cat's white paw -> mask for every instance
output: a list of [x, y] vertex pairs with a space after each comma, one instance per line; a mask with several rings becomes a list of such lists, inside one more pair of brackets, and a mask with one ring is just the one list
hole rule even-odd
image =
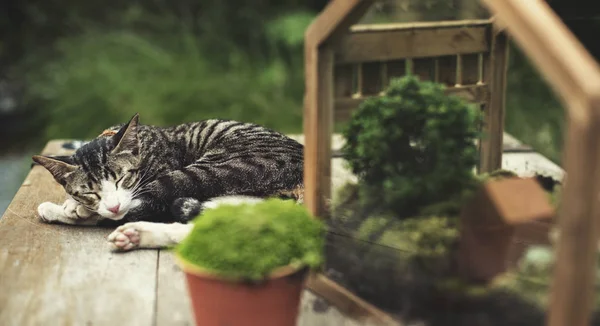
[[73, 199], [69, 197], [64, 203], [62, 207], [64, 212], [65, 217], [76, 220], [79, 219], [85, 219], [91, 216], [93, 214], [82, 205]]
[[127, 223], [120, 226], [108, 236], [108, 240], [115, 249], [127, 251], [135, 248], [139, 246], [140, 242], [140, 230], [135, 225], [141, 222], [135, 222], [133, 223]]
[[169, 223], [171, 224], [144, 222], [129, 222], [118, 227], [107, 237], [108, 241], [114, 249], [126, 251], [138, 248], [162, 248], [179, 243], [191, 230], [192, 224]]
[[37, 211], [40, 218], [43, 222], [49, 223], [59, 221], [63, 216], [63, 208], [59, 205], [49, 202], [44, 202], [38, 206]]

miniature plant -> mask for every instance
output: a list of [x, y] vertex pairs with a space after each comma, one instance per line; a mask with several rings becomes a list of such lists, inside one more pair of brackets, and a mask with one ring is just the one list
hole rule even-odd
[[260, 280], [279, 267], [291, 265], [298, 268], [305, 267], [315, 268], [321, 265], [323, 261], [324, 239], [324, 224], [312, 216], [303, 205], [298, 205], [292, 201], [270, 199], [263, 202], [237, 205], [222, 205], [216, 208], [207, 210], [195, 220], [193, 230], [176, 249], [179, 256], [186, 261], [212, 273], [226, 277], [253, 280]]
[[370, 98], [363, 102], [352, 118], [344, 132], [346, 143], [343, 149], [353, 172], [361, 179], [361, 191], [363, 199], [375, 201], [385, 209], [393, 211], [402, 218], [418, 213], [419, 207], [449, 199], [471, 185], [474, 177], [472, 170], [477, 161], [477, 151], [475, 143], [479, 133], [480, 112], [461, 98], [445, 94], [443, 85], [427, 81], [423, 82], [414, 76], [410, 75], [394, 80], [383, 96]]

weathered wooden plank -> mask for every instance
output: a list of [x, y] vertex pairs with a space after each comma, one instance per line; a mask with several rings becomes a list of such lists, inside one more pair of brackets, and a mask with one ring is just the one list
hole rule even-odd
[[185, 275], [181, 269], [176, 265], [173, 252], [166, 250], [161, 250], [159, 253], [158, 266], [157, 285], [156, 326], [181, 326], [186, 325], [191, 326], [195, 325]]
[[323, 299], [319, 297], [312, 292], [307, 290], [303, 294], [297, 326], [369, 326], [382, 325], [372, 321], [360, 320], [356, 320], [349, 318], [343, 314], [335, 307], [331, 305]]
[[486, 134], [481, 143], [481, 150], [479, 172], [490, 172], [500, 168], [502, 160], [502, 133], [504, 129], [505, 109], [506, 80], [508, 64], [508, 38], [506, 34], [502, 33], [497, 33], [493, 36], [491, 57], [486, 60], [488, 67], [484, 75], [486, 84], [488, 82], [490, 89], [490, 99], [484, 110], [484, 133]]
[[566, 108], [571, 116], [584, 121], [590, 119], [589, 112], [580, 103], [585, 100], [591, 103], [600, 100], [600, 65], [562, 21], [552, 10], [546, 2], [541, 0], [531, 0], [527, 1], [515, 0], [483, 0], [483, 2], [492, 12], [496, 14], [495, 19], [510, 33], [511, 37], [524, 51], [557, 92], [566, 104]]
[[463, 20], [433, 21], [414, 22], [392, 23], [362, 24], [356, 24], [350, 27], [350, 32], [366, 32], [387, 31], [394, 30], [398, 31], [405, 30], [413, 30], [417, 29], [422, 30], [435, 30], [447, 28], [460, 28], [489, 26], [494, 21], [490, 19], [467, 19]]
[[315, 50], [324, 43], [335, 41], [341, 35], [347, 32], [348, 28], [360, 19], [372, 4], [374, 0], [346, 0], [344, 1], [331, 1], [313, 22], [309, 26], [305, 32], [305, 47]]
[[331, 197], [331, 139], [333, 127], [334, 95], [333, 74], [334, 70], [333, 57], [333, 52], [329, 46], [323, 46], [318, 49], [305, 48], [305, 79], [306, 88], [304, 108], [304, 132], [306, 139], [304, 154], [304, 180], [305, 190], [304, 203], [313, 215], [324, 218], [329, 215], [327, 202]]
[[335, 51], [335, 59], [337, 64], [376, 61], [385, 61], [412, 58], [435, 57], [448, 55], [489, 52], [489, 44], [487, 32], [491, 25], [468, 26], [458, 26], [427, 29], [415, 28], [407, 29], [401, 28], [358, 30], [352, 29], [350, 33], [342, 37]]
[[331, 303], [347, 316], [358, 321], [369, 322], [374, 322], [378, 325], [395, 326], [401, 326], [401, 324], [386, 313], [360, 298], [338, 284], [329, 279], [323, 275], [319, 274], [312, 274], [307, 283], [307, 288]]
[[[458, 87], [450, 87], [446, 90], [448, 94], [453, 94], [464, 98], [471, 102], [478, 103], [484, 103], [488, 100], [489, 94], [488, 86], [484, 84], [474, 85]], [[335, 103], [334, 118], [335, 122], [342, 122], [347, 121], [350, 117], [352, 112], [357, 109], [360, 104], [365, 100], [365, 96], [361, 98], [336, 98]]]
[[[137, 325], [151, 325], [153, 320], [157, 254], [153, 251], [140, 251], [128, 254], [117, 254], [110, 251], [105, 238], [111, 230], [106, 229], [47, 224], [39, 222], [36, 211], [39, 204], [44, 201], [60, 202], [65, 199], [65, 193], [44, 168], [34, 166], [0, 221], [0, 325]], [[55, 141], [48, 144], [43, 153], [50, 154], [61, 154], [60, 143]]]

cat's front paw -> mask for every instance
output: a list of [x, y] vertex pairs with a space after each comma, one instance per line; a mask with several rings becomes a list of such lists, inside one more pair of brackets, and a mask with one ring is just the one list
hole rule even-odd
[[49, 202], [45, 202], [40, 204], [37, 209], [38, 215], [43, 222], [50, 223], [55, 222], [61, 220], [63, 213], [63, 208], [59, 205]]
[[80, 219], [85, 219], [91, 216], [92, 212], [87, 209], [82, 205], [78, 202], [71, 198], [68, 198], [64, 203], [62, 207], [65, 217], [75, 220]]
[[140, 242], [140, 232], [139, 227], [135, 227], [138, 222], [131, 223], [127, 223], [120, 226], [109, 235], [107, 239], [114, 249], [126, 251], [131, 250], [139, 246]]
[[114, 249], [126, 251], [138, 248], [162, 248], [178, 244], [191, 230], [192, 224], [169, 223], [169, 224], [140, 221], [127, 223], [120, 226], [108, 236], [108, 241]]

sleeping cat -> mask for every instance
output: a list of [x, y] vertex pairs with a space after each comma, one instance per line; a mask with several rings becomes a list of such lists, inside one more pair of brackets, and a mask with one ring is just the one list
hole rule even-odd
[[82, 225], [95, 225], [110, 221], [122, 224], [107, 238], [117, 249], [156, 248], [176, 244], [187, 235], [193, 225], [187, 223], [197, 216], [203, 209], [225, 203], [256, 202], [268, 197], [287, 198], [303, 202], [303, 146], [289, 137], [259, 125], [228, 120], [207, 120], [164, 128], [140, 124], [137, 113], [128, 123], [107, 129], [98, 137], [81, 147], [71, 156], [33, 156], [33, 160], [47, 169], [68, 194], [68, 198], [62, 205], [46, 202], [39, 205], [38, 213], [43, 221]]

